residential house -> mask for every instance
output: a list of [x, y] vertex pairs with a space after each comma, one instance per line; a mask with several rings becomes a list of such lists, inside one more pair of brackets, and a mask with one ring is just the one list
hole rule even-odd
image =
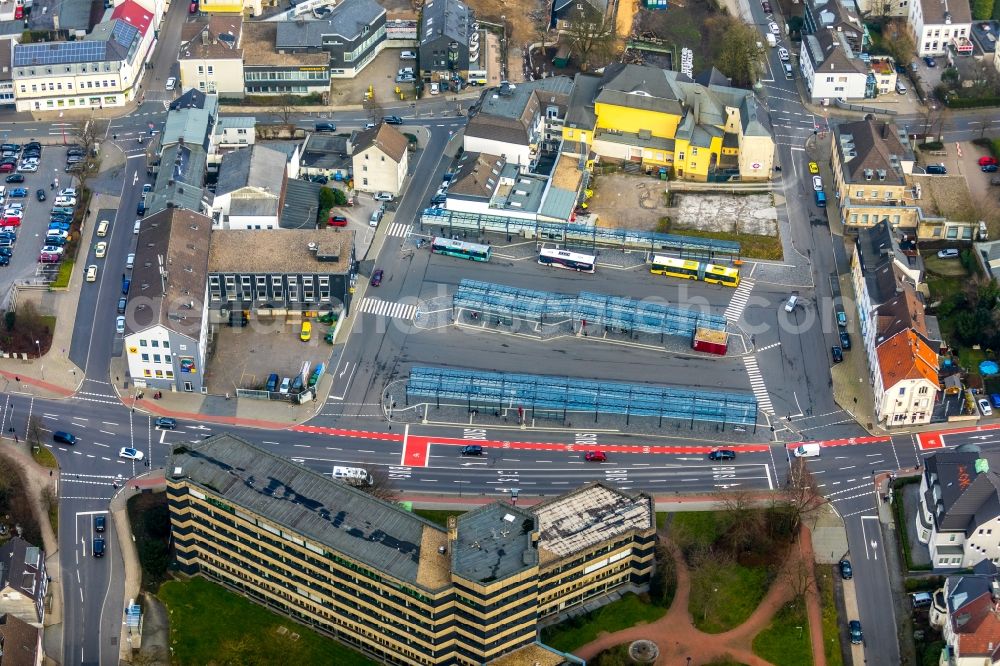
[[[147, 195], [146, 209], [162, 210], [168, 203], [193, 210], [201, 210], [202, 188], [207, 167], [208, 153], [212, 146], [212, 138], [218, 115], [218, 96], [191, 88], [171, 103], [162, 131], [151, 138], [146, 147], [147, 172], [152, 175], [166, 171], [168, 176], [157, 179], [152, 195]], [[161, 170], [161, 164], [170, 167]]]
[[0, 547], [0, 614], [10, 614], [33, 627], [41, 629], [44, 623], [49, 580], [45, 564], [45, 554], [41, 548], [32, 545], [18, 536], [14, 536]]
[[208, 211], [208, 206], [204, 200], [204, 186], [207, 169], [207, 153], [201, 145], [179, 142], [165, 146], [160, 156], [152, 191], [145, 196], [146, 215], [151, 215], [170, 208], [181, 208], [197, 212]]
[[395, 196], [401, 193], [408, 171], [408, 139], [393, 127], [384, 123], [379, 123], [376, 127], [355, 133], [351, 141], [353, 147], [352, 158], [355, 189], [364, 192], [387, 192]]
[[561, 140], [562, 128], [574, 81], [562, 75], [515, 85], [503, 84], [498, 88], [485, 91], [480, 102], [471, 113], [463, 137], [463, 146], [466, 151], [505, 156], [508, 162], [515, 164], [524, 172], [534, 171], [543, 155], [555, 152]]
[[13, 48], [16, 41], [4, 34], [0, 34], [0, 107], [14, 107], [16, 103], [12, 64], [13, 60]]
[[42, 666], [44, 655], [42, 644], [42, 630], [9, 613], [3, 613], [0, 617], [0, 666]]
[[845, 41], [843, 45], [848, 48], [856, 57], [862, 53], [867, 52], [870, 41], [870, 36], [856, 9], [856, 4], [847, 0], [805, 0], [803, 15], [803, 34], [810, 34], [818, 36], [826, 32], [834, 32], [843, 36]]
[[386, 10], [373, 0], [344, 0], [333, 8], [332, 13], [322, 20], [290, 21], [278, 22], [275, 44], [275, 49], [280, 53], [314, 53], [320, 50], [329, 53], [329, 66], [331, 78], [354, 78], [380, 53], [386, 42]]
[[947, 576], [943, 587], [934, 593], [930, 616], [931, 625], [940, 629], [945, 645], [941, 655], [942, 661], [955, 666], [975, 666], [1000, 663], [1000, 581], [995, 564], [987, 559], [974, 566], [971, 574]]
[[[0, 7], [5, 6], [11, 13], [11, 18], [21, 24], [21, 28], [37, 32], [64, 31], [69, 36], [77, 39], [83, 38], [94, 22], [91, 16], [91, 3], [68, 0], [16, 0], [12, 2], [5, 2]], [[108, 8], [107, 1], [103, 7]]]
[[208, 154], [208, 166], [210, 172], [217, 171], [224, 155], [230, 151], [248, 147], [254, 145], [256, 140], [256, 118], [252, 116], [223, 116], [216, 120], [210, 139]]
[[966, 445], [953, 450], [937, 452], [925, 458], [921, 477], [919, 510], [915, 521], [918, 539], [929, 547], [932, 565], [937, 569], [949, 569], [970, 568], [985, 560], [996, 564], [1000, 558], [1000, 543], [996, 537], [1000, 532], [1000, 477], [995, 469], [1000, 462], [1000, 458], [990, 453], [982, 454], [976, 446]]
[[278, 5], [277, 0], [200, 0], [198, 9], [201, 13], [208, 14], [245, 15], [252, 17], [260, 16], [264, 6], [270, 7], [274, 7]]
[[887, 219], [893, 227], [915, 228], [918, 222], [919, 204], [914, 198], [912, 187], [906, 182], [906, 176], [911, 173], [916, 158], [906, 133], [891, 122], [872, 118], [835, 125], [832, 132], [832, 151], [831, 162], [842, 223], [851, 231], [872, 225]]
[[241, 45], [244, 51], [244, 63], [245, 93], [252, 95], [303, 95], [320, 94], [325, 102], [328, 98], [330, 86], [330, 55], [325, 52], [303, 52], [289, 53], [275, 49], [279, 21], [260, 21], [244, 23]]
[[924, 425], [930, 423], [937, 394], [940, 389], [938, 370], [939, 361], [937, 352], [911, 329], [901, 331], [876, 346], [878, 362], [877, 371], [873, 374], [876, 418], [890, 427], [901, 426]]
[[[750, 91], [715, 85], [706, 87], [682, 78], [675, 72], [643, 65], [611, 64], [597, 82], [583, 82], [584, 76], [578, 76], [574, 84], [593, 97], [571, 94], [570, 107], [563, 131], [563, 151], [575, 154], [586, 153], [586, 145], [602, 159], [633, 163], [651, 172], [665, 166], [671, 168], [679, 179], [702, 180], [736, 177], [742, 180], [762, 180], [770, 178], [773, 165], [774, 144], [766, 114]], [[594, 125], [585, 124], [593, 116]]]
[[260, 144], [228, 152], [221, 161], [215, 195], [212, 205], [213, 225], [216, 229], [276, 229], [279, 225], [279, 217], [284, 201], [285, 184], [288, 177], [286, 170], [286, 156], [281, 152]]
[[857, 0], [857, 7], [860, 14], [868, 19], [899, 18], [905, 19], [908, 15], [909, 11], [909, 4], [910, 0]]
[[971, 241], [977, 238], [979, 221], [978, 208], [972, 196], [966, 176], [961, 174], [953, 175], [929, 175], [914, 173], [906, 175], [908, 188], [913, 194], [918, 209], [917, 237], [922, 240], [956, 240]]
[[656, 533], [654, 499], [646, 493], [621, 491], [600, 483], [589, 484], [530, 507], [495, 501], [458, 516], [445, 528], [339, 480], [330, 478], [227, 433], [173, 449], [166, 476], [172, 540], [181, 571], [217, 580], [373, 655], [381, 662], [406, 664], [509, 663], [560, 664], [567, 658], [538, 644], [539, 621], [602, 604], [622, 593], [648, 590], [655, 555]]
[[824, 29], [817, 34], [805, 34], [801, 43], [799, 65], [806, 86], [814, 103], [828, 104], [835, 99], [860, 99], [874, 96], [874, 76], [870, 87], [868, 66], [851, 48], [845, 35], [835, 30]]
[[918, 57], [945, 55], [951, 49], [960, 55], [972, 55], [973, 47], [970, 37], [972, 19], [969, 0], [912, 0], [909, 6], [908, 25], [917, 48]]
[[459, 0], [431, 0], [424, 4], [421, 15], [418, 52], [420, 71], [425, 81], [442, 77], [450, 78], [452, 74], [465, 77], [469, 69], [470, 55], [470, 44], [474, 21], [471, 9]]
[[220, 94], [229, 97], [243, 97], [244, 90], [243, 50], [241, 46], [243, 22], [241, 17], [222, 14], [182, 24], [181, 45], [178, 57], [181, 89], [195, 88], [203, 92]]
[[15, 44], [13, 54], [13, 76], [17, 111], [42, 111], [80, 108], [93, 109], [124, 105], [138, 96], [141, 80], [154, 38], [153, 15], [133, 0], [127, 0], [115, 8], [109, 20], [96, 25], [89, 34], [75, 41]]
[[870, 74], [875, 77], [875, 88], [877, 95], [890, 95], [899, 94], [896, 90], [898, 78], [895, 61], [891, 58], [886, 56], [884, 57], [871, 57], [868, 64]]
[[217, 230], [212, 233], [208, 282], [209, 301], [214, 324], [228, 321], [232, 312], [241, 311], [249, 318], [258, 314], [273, 316], [300, 317], [305, 311], [340, 312], [346, 315], [350, 310], [352, 282], [355, 270], [354, 233], [346, 230], [336, 233], [326, 229], [305, 229], [239, 230]]
[[573, 24], [583, 22], [599, 25], [606, 19], [613, 20], [616, 4], [610, 4], [605, 0], [553, 0], [551, 4], [552, 12], [552, 19], [551, 26], [562, 32], [570, 30]]
[[208, 337], [206, 282], [212, 219], [195, 211], [171, 208], [143, 219], [137, 242], [127, 310], [124, 344], [130, 377], [136, 388], [203, 393]]
[[300, 163], [300, 174], [307, 176], [323, 176], [340, 181], [346, 181], [351, 178], [352, 160], [352, 148], [351, 137], [321, 133], [313, 133], [308, 135], [302, 147]]

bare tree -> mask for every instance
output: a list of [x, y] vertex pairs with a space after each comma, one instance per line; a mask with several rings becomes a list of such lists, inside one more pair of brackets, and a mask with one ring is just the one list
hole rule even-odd
[[705, 28], [710, 36], [711, 43], [715, 44], [715, 66], [725, 75], [731, 79], [732, 85], [740, 87], [749, 87], [754, 85], [760, 77], [762, 63], [764, 55], [764, 48], [760, 41], [760, 36], [756, 29], [738, 18], [726, 15], [716, 15], [705, 21]]
[[653, 601], [662, 605], [673, 596], [676, 586], [676, 564], [673, 545], [668, 542], [661, 540], [656, 544], [655, 553], [655, 569], [650, 584], [650, 596]]
[[807, 593], [818, 590], [817, 583], [812, 568], [809, 563], [802, 558], [793, 555], [781, 570], [779, 576], [794, 594], [795, 598], [804, 597]]
[[721, 581], [732, 564], [732, 558], [727, 554], [712, 549], [702, 551], [692, 564], [690, 599], [689, 607], [692, 614], [696, 616], [700, 615], [703, 620], [714, 618], [717, 611], [716, 595]]
[[26, 435], [26, 441], [32, 448], [41, 446], [41, 440], [42, 434], [40, 418], [36, 416], [32, 416], [28, 423]]
[[76, 177], [82, 188], [88, 188], [88, 182], [100, 172], [101, 160], [99, 144], [101, 137], [101, 127], [92, 119], [75, 126], [72, 133], [78, 138], [84, 151], [83, 159], [75, 164], [71, 173]]
[[756, 505], [753, 494], [747, 490], [735, 490], [718, 493], [717, 498], [721, 511], [725, 514], [726, 522], [728, 528], [727, 535], [734, 551], [739, 552], [748, 550], [755, 540], [759, 539], [765, 526], [763, 514], [760, 507]]
[[387, 471], [384, 467], [376, 467], [367, 470], [372, 478], [372, 482], [368, 485], [362, 488], [365, 492], [379, 499], [392, 502], [396, 501], [398, 496], [398, 490], [393, 486]]
[[795, 458], [792, 463], [787, 481], [778, 499], [778, 503], [788, 517], [788, 528], [792, 535], [796, 534], [804, 519], [808, 517], [828, 501], [820, 494], [814, 477], [802, 458]]
[[292, 95], [286, 94], [280, 96], [276, 99], [275, 112], [281, 120], [282, 124], [287, 125], [291, 124], [291, 118], [296, 112], [296, 108], [293, 103]]
[[895, 18], [885, 22], [882, 32], [883, 36], [882, 44], [890, 56], [900, 65], [909, 62], [916, 48], [913, 38], [908, 29], [904, 19]]
[[868, 7], [867, 11], [862, 12], [862, 18], [871, 22], [884, 24], [889, 18], [894, 7], [893, 0], [868, 0]]
[[601, 16], [586, 4], [582, 4], [583, 9], [576, 9], [570, 19], [568, 28], [564, 32], [573, 53], [577, 57], [582, 71], [588, 71], [592, 65], [603, 66], [608, 63], [614, 53], [616, 42], [616, 27], [612, 16], [607, 15]]

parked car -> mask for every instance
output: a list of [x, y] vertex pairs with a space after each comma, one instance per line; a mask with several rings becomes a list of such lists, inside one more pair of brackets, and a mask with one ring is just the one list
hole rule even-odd
[[994, 164], [989, 164], [981, 166], [981, 171], [985, 173], [994, 173], [998, 171], [998, 165]]
[[107, 241], [99, 241], [95, 246], [95, 258], [104, 258], [106, 255], [108, 245]]
[[925, 171], [927, 174], [940, 175], [945, 175], [948, 173], [946, 168], [944, 164], [930, 164], [925, 166]]
[[1000, 409], [1000, 393], [994, 393], [990, 395], [990, 399], [994, 408]]
[[810, 161], [808, 164], [808, 169], [809, 173], [814, 175], [819, 173], [819, 167], [818, 163], [814, 161]]
[[279, 388], [279, 394], [288, 394], [290, 390], [291, 379], [287, 377], [283, 378]]
[[850, 639], [852, 644], [861, 644], [863, 641], [863, 635], [860, 621], [856, 620], [851, 620], [849, 623], [849, 629]]
[[93, 554], [94, 558], [100, 558], [104, 556], [106, 549], [105, 539], [101, 537], [95, 537], [92, 542]]
[[851, 349], [851, 342], [849, 332], [842, 330], [839, 333], [841, 343], [841, 347], [846, 351]]
[[62, 254], [50, 253], [43, 251], [39, 253], [39, 263], [58, 263], [61, 259]]
[[8, 192], [8, 196], [12, 198], [16, 198], [25, 197], [27, 194], [27, 189], [22, 187], [16, 187], [18, 188], [13, 188]]
[[839, 363], [843, 361], [843, 353], [842, 348], [838, 346], [834, 346], [831, 350], [832, 358], [835, 363]]
[[97, 277], [98, 269], [97, 265], [90, 265], [87, 267], [85, 280], [88, 282], [95, 282]]
[[821, 177], [817, 175], [812, 177], [812, 182], [814, 191], [823, 191], [823, 182]]
[[933, 57], [929, 56], [924, 56], [923, 59], [927, 67], [932, 67], [930, 68], [936, 67], [936, 61]]
[[116, 319], [116, 332], [119, 334], [125, 334], [125, 316], [117, 316]]
[[714, 461], [734, 460], [736, 456], [736, 452], [734, 450], [724, 449], [717, 449], [709, 453], [708, 459]]
[[119, 457], [129, 460], [141, 461], [144, 457], [144, 453], [137, 449], [129, 447], [122, 447], [119, 452]]
[[949, 249], [944, 249], [937, 252], [938, 258], [945, 259], [955, 258], [959, 257], [960, 253], [959, 249], [951, 248], [947, 248]]
[[6, 183], [21, 183], [25, 182], [24, 174], [11, 174], [6, 177], [5, 180]]
[[171, 91], [175, 89], [177, 81], [175, 77], [169, 77], [166, 82], [165, 87], [166, 91]]
[[312, 326], [310, 321], [303, 321], [301, 326], [300, 333], [300, 340], [307, 342], [311, 339], [311, 334]]
[[405, 60], [416, 60], [417, 56], [416, 52], [408, 50], [403, 50], [400, 55], [400, 59]]
[[47, 201], [46, 200], [46, 194], [44, 189], [40, 188], [36, 190], [36, 197], [39, 202]]
[[998, 160], [991, 156], [981, 156], [977, 162], [979, 166], [998, 165]]
[[607, 461], [607, 456], [605, 452], [601, 451], [593, 451], [589, 452], [586, 452], [584, 456], [585, 461], [594, 462], [603, 462]]
[[370, 282], [370, 285], [374, 287], [380, 286], [382, 280], [384, 275], [384, 271], [382, 269], [378, 269], [373, 272]]
[[780, 35], [780, 28], [776, 22], [771, 22], [768, 24], [768, 28], [771, 34]]
[[762, 10], [766, 13], [771, 13], [772, 9], [770, 4], [768, 0], [762, 0], [761, 2]]
[[988, 399], [982, 398], [977, 401], [980, 410], [983, 416], [992, 416], [992, 411]]
[[782, 47], [778, 49], [778, 56], [781, 61], [788, 61], [790, 57], [789, 52], [784, 48]]
[[379, 191], [374, 194], [373, 197], [376, 201], [390, 202], [395, 198], [390, 192]]
[[95, 515], [93, 522], [95, 532], [104, 532], [106, 527], [106, 516], [102, 515]]
[[347, 226], [348, 222], [347, 218], [343, 216], [335, 215], [331, 215], [328, 221], [328, 226], [333, 226], [342, 227]]
[[126, 312], [127, 302], [127, 298], [123, 296], [119, 298], [117, 305], [117, 314], [123, 314]]
[[846, 559], [842, 559], [839, 563], [839, 568], [842, 579], [847, 580], [852, 579], [853, 575], [853, 571], [852, 566], [850, 561]]

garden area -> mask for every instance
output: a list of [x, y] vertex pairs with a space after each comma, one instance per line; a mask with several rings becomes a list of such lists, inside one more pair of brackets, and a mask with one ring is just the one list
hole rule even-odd
[[3, 328], [0, 332], [0, 350], [4, 353], [27, 354], [32, 357], [44, 356], [49, 351], [56, 323], [56, 317], [41, 314], [32, 302], [24, 302], [19, 306], [17, 311], [9, 310], [4, 313], [3, 322]]
[[162, 583], [167, 580], [170, 561], [169, 539], [170, 535], [169, 512], [165, 492], [136, 494], [128, 500], [127, 508], [142, 572], [142, 590], [156, 593]]
[[374, 663], [360, 654], [289, 619], [278, 615], [210, 581], [200, 578], [185, 581], [168, 581], [161, 585], [157, 596], [166, 606], [170, 615], [170, 644], [172, 662], [181, 666], [211, 664], [337, 664], [342, 666], [365, 665]]

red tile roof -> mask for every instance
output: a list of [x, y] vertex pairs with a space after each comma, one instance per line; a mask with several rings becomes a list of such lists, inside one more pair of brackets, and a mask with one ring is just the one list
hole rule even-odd
[[887, 390], [899, 382], [908, 379], [925, 379], [937, 387], [939, 383], [937, 354], [911, 329], [905, 329], [882, 343], [876, 348], [882, 380], [882, 386]]
[[133, 0], [127, 0], [113, 10], [111, 18], [121, 20], [130, 25], [137, 28], [141, 34], [145, 35], [153, 19], [153, 15], [148, 11]]
[[984, 655], [990, 658], [994, 664], [997, 660], [998, 652], [1000, 652], [1000, 620], [995, 612], [989, 612], [973, 633], [960, 633], [955, 635], [958, 641], [958, 656], [965, 657]]

